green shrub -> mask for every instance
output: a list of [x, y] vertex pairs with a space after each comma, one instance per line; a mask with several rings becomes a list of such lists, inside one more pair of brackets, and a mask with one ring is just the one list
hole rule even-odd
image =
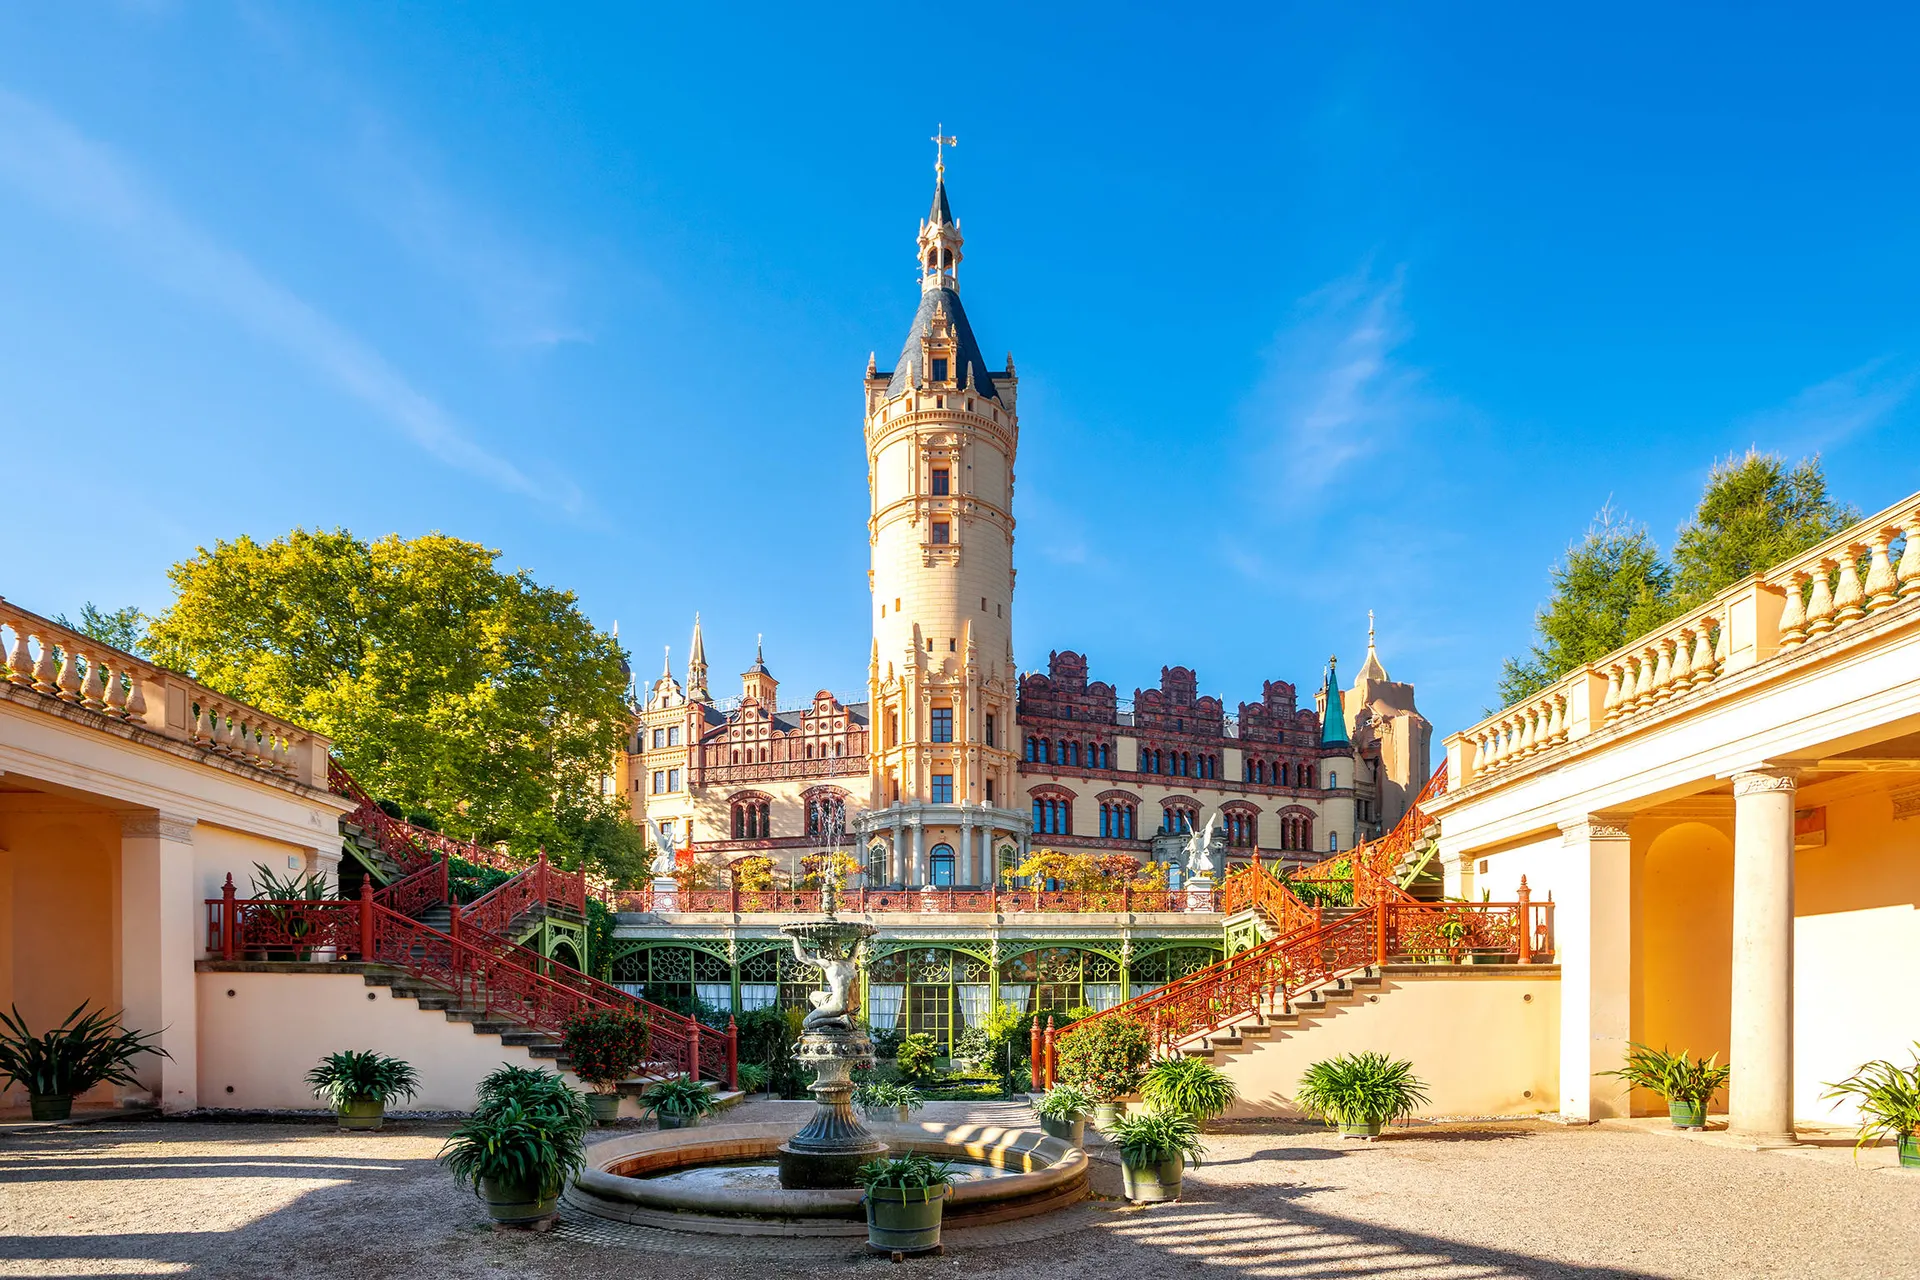
[[352, 1102], [377, 1101], [384, 1106], [416, 1095], [419, 1084], [418, 1075], [405, 1060], [368, 1050], [335, 1052], [325, 1058], [305, 1076], [316, 1098], [323, 1100], [338, 1111]]
[[1138, 1085], [1150, 1056], [1150, 1042], [1145, 1027], [1127, 1018], [1109, 1017], [1095, 1022], [1084, 1029], [1056, 1043], [1061, 1080], [1084, 1088], [1100, 1101], [1110, 1101], [1132, 1092]]
[[567, 1115], [553, 1110], [525, 1107], [511, 1096], [484, 1113], [477, 1113], [452, 1133], [438, 1155], [459, 1182], [478, 1188], [482, 1178], [535, 1190], [543, 1197], [555, 1194], [569, 1177], [576, 1176], [584, 1165], [584, 1129], [573, 1124]]
[[1376, 1051], [1364, 1051], [1349, 1055], [1340, 1055], [1311, 1065], [1302, 1078], [1296, 1102], [1310, 1114], [1324, 1119], [1328, 1124], [1364, 1125], [1381, 1124], [1410, 1115], [1416, 1108], [1428, 1104], [1424, 1083], [1412, 1074], [1412, 1064], [1405, 1060], [1394, 1060]]
[[906, 1037], [898, 1029], [884, 1028], [869, 1030], [869, 1038], [874, 1047], [875, 1057], [882, 1059], [894, 1059]]
[[737, 1015], [735, 1022], [737, 1038], [737, 1060], [743, 1067], [750, 1063], [765, 1073], [764, 1089], [779, 1097], [802, 1097], [808, 1073], [793, 1059], [792, 1052], [798, 1033], [797, 1020], [788, 1018], [788, 1012], [774, 1008], [764, 1008]]
[[1621, 1078], [1632, 1088], [1644, 1088], [1659, 1094], [1671, 1103], [1703, 1105], [1726, 1084], [1730, 1076], [1730, 1066], [1717, 1065], [1717, 1054], [1706, 1058], [1690, 1059], [1684, 1049], [1677, 1054], [1630, 1042], [1626, 1065], [1622, 1068], [1600, 1073]]
[[766, 1089], [768, 1082], [768, 1073], [765, 1067], [757, 1063], [739, 1063], [737, 1066], [738, 1088], [745, 1093], [757, 1093]]
[[987, 1060], [991, 1053], [991, 1046], [986, 1028], [982, 1026], [971, 1026], [964, 1029], [953, 1041], [951, 1055], [954, 1059], [964, 1059], [977, 1062]]
[[132, 1059], [145, 1052], [171, 1058], [167, 1050], [148, 1043], [156, 1033], [129, 1031], [120, 1026], [121, 1013], [109, 1015], [104, 1009], [88, 1013], [86, 1000], [55, 1027], [38, 1036], [33, 1035], [15, 1005], [10, 1016], [0, 1012], [0, 1076], [25, 1087], [33, 1095], [75, 1095], [107, 1082], [138, 1086], [131, 1067]]
[[1073, 1084], [1061, 1083], [1050, 1088], [1035, 1105], [1036, 1112], [1046, 1118], [1062, 1121], [1069, 1121], [1075, 1117], [1090, 1115], [1097, 1100], [1086, 1090]]
[[929, 1033], [914, 1033], [903, 1038], [895, 1057], [896, 1068], [901, 1079], [910, 1084], [917, 1084], [931, 1081], [937, 1073], [938, 1048], [934, 1038]]
[[864, 1107], [885, 1108], [905, 1106], [910, 1112], [921, 1109], [924, 1101], [922, 1094], [912, 1086], [900, 1083], [884, 1081], [870, 1081], [856, 1086], [853, 1096], [853, 1101]]
[[479, 1085], [479, 1101], [474, 1114], [480, 1118], [502, 1112], [511, 1103], [530, 1113], [542, 1113], [560, 1117], [583, 1133], [593, 1125], [593, 1117], [583, 1094], [569, 1086], [561, 1075], [552, 1071], [503, 1064], [482, 1079]]
[[717, 1105], [711, 1090], [700, 1082], [682, 1076], [656, 1082], [645, 1089], [639, 1097], [645, 1113], [683, 1118], [695, 1118], [704, 1116], [714, 1111]]
[[1168, 1162], [1177, 1156], [1197, 1163], [1204, 1153], [1197, 1122], [1189, 1115], [1174, 1111], [1149, 1109], [1117, 1118], [1107, 1135], [1127, 1165], [1137, 1169], [1150, 1167]]
[[633, 1075], [649, 1059], [649, 1023], [637, 1009], [581, 1009], [568, 1018], [562, 1025], [563, 1048], [576, 1075], [603, 1093], [615, 1092], [619, 1082]]
[[1211, 1063], [1198, 1059], [1181, 1056], [1162, 1060], [1152, 1065], [1142, 1078], [1139, 1088], [1143, 1100], [1152, 1107], [1181, 1112], [1201, 1122], [1223, 1115], [1237, 1099], [1237, 1088], [1229, 1076]]
[[1916, 1044], [1913, 1068], [1903, 1069], [1886, 1060], [1877, 1060], [1863, 1064], [1854, 1075], [1843, 1081], [1828, 1085], [1824, 1097], [1835, 1099], [1850, 1097], [1858, 1099], [1861, 1122], [1855, 1149], [1856, 1160], [1860, 1146], [1884, 1139], [1905, 1140], [1920, 1130], [1920, 1044]]

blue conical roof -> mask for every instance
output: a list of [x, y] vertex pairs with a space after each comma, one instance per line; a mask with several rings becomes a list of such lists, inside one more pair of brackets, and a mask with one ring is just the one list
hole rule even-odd
[[1345, 722], [1343, 702], [1337, 680], [1336, 660], [1330, 656], [1326, 669], [1322, 734], [1321, 741], [1323, 746], [1352, 746]]

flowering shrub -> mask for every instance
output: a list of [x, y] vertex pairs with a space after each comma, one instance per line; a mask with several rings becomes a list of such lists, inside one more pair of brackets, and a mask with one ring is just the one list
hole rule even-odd
[[583, 1010], [568, 1018], [562, 1029], [564, 1051], [570, 1059], [574, 1073], [601, 1092], [612, 1092], [619, 1082], [634, 1074], [649, 1058], [648, 1025], [646, 1018], [636, 1011], [618, 1009]]
[[1110, 1101], [1132, 1092], [1139, 1085], [1150, 1056], [1150, 1042], [1145, 1028], [1138, 1022], [1126, 1018], [1106, 1017], [1058, 1042], [1057, 1052], [1060, 1076], [1063, 1081], [1084, 1088], [1102, 1101]]
[[731, 869], [734, 886], [743, 892], [759, 893], [772, 890], [774, 886], [771, 859], [763, 855], [750, 855], [732, 862]]

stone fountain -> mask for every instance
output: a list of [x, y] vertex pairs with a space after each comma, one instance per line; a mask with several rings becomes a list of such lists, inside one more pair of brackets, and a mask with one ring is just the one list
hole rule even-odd
[[865, 1129], [851, 1106], [852, 1070], [873, 1066], [873, 1045], [851, 1020], [857, 1004], [855, 950], [877, 931], [873, 925], [837, 919], [837, 895], [830, 876], [822, 899], [827, 918], [782, 926], [781, 931], [792, 939], [795, 955], [803, 963], [822, 971], [824, 988], [808, 996], [813, 1008], [804, 1019], [794, 1059], [814, 1069], [816, 1109], [808, 1123], [777, 1149], [781, 1187], [791, 1190], [849, 1188], [856, 1185], [854, 1173], [862, 1163], [887, 1154], [888, 1144]]

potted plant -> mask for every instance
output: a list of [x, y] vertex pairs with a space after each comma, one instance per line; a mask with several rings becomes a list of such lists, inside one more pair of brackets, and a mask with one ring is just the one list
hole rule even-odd
[[516, 1102], [529, 1111], [551, 1111], [564, 1116], [584, 1133], [593, 1123], [592, 1115], [583, 1095], [568, 1085], [559, 1073], [545, 1069], [520, 1067], [504, 1063], [479, 1081], [479, 1102], [474, 1115], [483, 1116], [496, 1112], [510, 1102]]
[[1096, 1100], [1088, 1091], [1078, 1086], [1062, 1082], [1050, 1088], [1035, 1105], [1042, 1129], [1048, 1136], [1065, 1141], [1075, 1147], [1083, 1147], [1086, 1120], [1095, 1107]]
[[1414, 1076], [1410, 1061], [1392, 1059], [1377, 1051], [1363, 1051], [1348, 1055], [1340, 1055], [1312, 1064], [1303, 1076], [1296, 1101], [1302, 1109], [1340, 1129], [1342, 1137], [1376, 1138], [1385, 1123], [1404, 1117], [1428, 1102], [1424, 1083]]
[[953, 1181], [950, 1164], [933, 1161], [922, 1152], [913, 1151], [899, 1157], [877, 1159], [861, 1165], [855, 1175], [865, 1192], [869, 1248], [876, 1252], [902, 1256], [939, 1250], [943, 1208]]
[[1104, 1017], [1060, 1041], [1057, 1050], [1061, 1081], [1083, 1087], [1095, 1100], [1093, 1122], [1103, 1133], [1114, 1124], [1120, 1111], [1119, 1100], [1137, 1087], [1150, 1057], [1150, 1042], [1146, 1029], [1139, 1023], [1125, 1018]]
[[908, 1035], [901, 1041], [895, 1055], [896, 1069], [901, 1080], [909, 1084], [930, 1083], [937, 1075], [938, 1047], [932, 1035], [922, 1032]]
[[1181, 1193], [1184, 1168], [1188, 1160], [1198, 1162], [1203, 1152], [1198, 1125], [1191, 1115], [1176, 1111], [1151, 1108], [1116, 1119], [1109, 1136], [1121, 1154], [1124, 1192], [1129, 1200], [1147, 1203], [1177, 1199]]
[[562, 1025], [563, 1049], [575, 1074], [593, 1088], [587, 1102], [597, 1124], [611, 1124], [618, 1118], [620, 1083], [638, 1071], [649, 1057], [649, 1028], [647, 1018], [633, 1009], [584, 1009], [570, 1016]]
[[1672, 1127], [1704, 1129], [1708, 1104], [1713, 1096], [1726, 1085], [1730, 1075], [1730, 1065], [1717, 1065], [1717, 1054], [1707, 1058], [1690, 1058], [1684, 1049], [1677, 1054], [1630, 1042], [1626, 1065], [1621, 1069], [1600, 1073], [1621, 1078], [1632, 1088], [1643, 1088], [1661, 1095], [1667, 1100]]
[[103, 1009], [88, 1013], [86, 1000], [57, 1026], [35, 1037], [15, 1005], [10, 1016], [0, 1012], [0, 1076], [27, 1089], [33, 1120], [65, 1120], [70, 1117], [73, 1097], [105, 1082], [137, 1087], [138, 1083], [129, 1063], [142, 1052], [171, 1058], [166, 1050], [149, 1043], [154, 1034], [121, 1028], [119, 1014], [109, 1014]]
[[1855, 1149], [1856, 1160], [1860, 1146], [1886, 1138], [1895, 1139], [1898, 1164], [1904, 1168], [1920, 1168], [1920, 1079], [1920, 1052], [1915, 1052], [1913, 1068], [1903, 1069], [1884, 1059], [1863, 1064], [1852, 1077], [1827, 1087], [1826, 1098], [1857, 1097], [1861, 1123]]
[[1140, 1096], [1150, 1107], [1181, 1112], [1190, 1116], [1199, 1124], [1223, 1115], [1238, 1098], [1237, 1087], [1226, 1073], [1203, 1059], [1182, 1056], [1159, 1061], [1147, 1070], [1139, 1085]]
[[[324, 873], [304, 872], [281, 879], [269, 866], [256, 862], [251, 883], [254, 899], [278, 904], [297, 903], [321, 903], [329, 898], [329, 887]], [[303, 908], [295, 905], [272, 905], [264, 908], [270, 918], [277, 922], [285, 936], [298, 941], [311, 932], [312, 924]], [[291, 950], [291, 959], [303, 961], [311, 957], [311, 949], [297, 946]], [[248, 959], [271, 959], [275, 948], [248, 952]]]
[[767, 1067], [757, 1063], [746, 1063], [737, 1065], [737, 1081], [739, 1089], [746, 1095], [759, 1094], [767, 1089], [770, 1077]]
[[518, 1098], [509, 1097], [481, 1110], [455, 1130], [438, 1155], [459, 1182], [473, 1187], [495, 1222], [506, 1224], [529, 1224], [551, 1217], [567, 1178], [577, 1175], [584, 1163], [584, 1128], [578, 1115], [553, 1107], [526, 1108]]
[[640, 1094], [644, 1112], [655, 1116], [660, 1129], [665, 1130], [694, 1127], [717, 1107], [712, 1092], [705, 1083], [683, 1076], [654, 1082]]
[[386, 1106], [401, 1098], [411, 1099], [418, 1092], [419, 1078], [411, 1066], [402, 1059], [369, 1050], [336, 1052], [325, 1058], [305, 1075], [315, 1097], [329, 1103], [335, 1109], [341, 1130], [373, 1131], [383, 1127]]

